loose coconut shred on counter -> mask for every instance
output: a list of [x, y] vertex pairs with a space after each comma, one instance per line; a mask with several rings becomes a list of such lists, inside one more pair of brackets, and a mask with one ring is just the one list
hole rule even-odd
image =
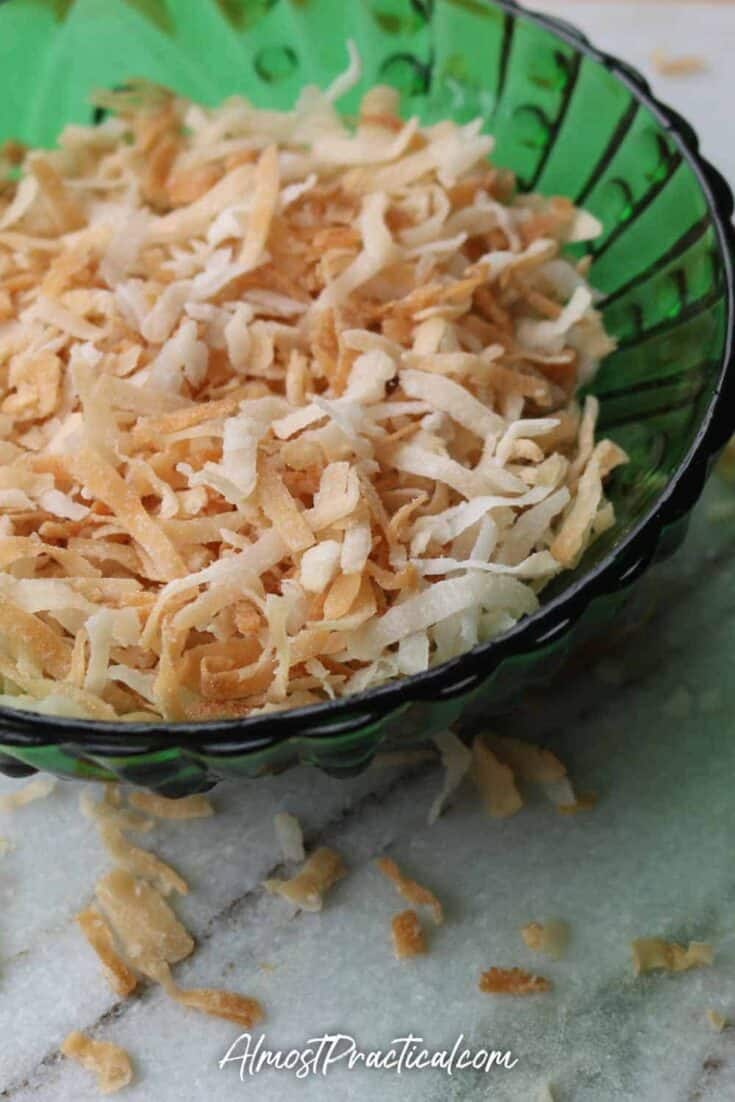
[[635, 975], [657, 970], [676, 972], [686, 971], [693, 968], [712, 965], [714, 955], [712, 946], [704, 942], [690, 942], [686, 948], [680, 944], [659, 938], [642, 938], [631, 941], [631, 950]]
[[706, 72], [708, 68], [706, 59], [700, 55], [693, 54], [678, 56], [672, 56], [660, 49], [655, 49], [650, 56], [651, 64], [657, 73], [663, 76], [678, 77], [683, 77], [700, 74]]
[[137, 976], [116, 951], [114, 935], [102, 916], [92, 905], [75, 915], [75, 920], [88, 943], [99, 959], [106, 977], [112, 989], [122, 998], [129, 996], [137, 986]]
[[98, 1090], [103, 1094], [113, 1094], [129, 1085], [133, 1079], [133, 1071], [129, 1055], [123, 1048], [108, 1042], [100, 1041], [90, 1038], [78, 1031], [72, 1031], [61, 1044], [61, 1053], [77, 1062], [86, 1069], [96, 1074]]
[[533, 951], [550, 957], [556, 960], [560, 959], [565, 953], [569, 940], [569, 928], [567, 923], [557, 920], [550, 920], [544, 923], [529, 922], [521, 928], [521, 936], [527, 947]]
[[180, 821], [209, 817], [213, 815], [214, 810], [209, 800], [204, 795], [192, 795], [187, 797], [173, 798], [167, 798], [147, 791], [132, 791], [128, 797], [128, 801], [131, 806], [141, 812], [146, 813], [158, 819]]
[[119, 998], [127, 998], [137, 989], [140, 975], [160, 984], [169, 997], [186, 1007], [230, 1021], [249, 1029], [263, 1019], [263, 1008], [256, 999], [225, 990], [209, 988], [183, 989], [173, 978], [170, 967], [189, 957], [195, 949], [194, 940], [164, 897], [173, 891], [180, 893], [188, 891], [187, 883], [151, 851], [133, 846], [124, 835], [125, 830], [148, 831], [153, 824], [132, 805], [163, 818], [196, 818], [214, 813], [212, 806], [200, 795], [181, 800], [182, 814], [173, 814], [172, 800], [146, 793], [128, 793], [127, 800], [117, 785], [106, 785], [102, 801], [95, 801], [89, 792], [82, 793], [80, 802], [83, 813], [96, 824], [104, 846], [116, 864], [95, 885], [95, 901], [76, 915], [76, 924], [99, 960], [108, 983]]
[[426, 939], [418, 916], [414, 910], [409, 909], [393, 916], [391, 923], [391, 928], [394, 952], [397, 959], [405, 959], [426, 953]]
[[474, 123], [401, 121], [396, 91], [378, 86], [365, 93], [356, 120], [341, 118], [334, 103], [360, 73], [354, 56], [349, 73], [325, 92], [307, 87], [292, 112], [261, 111], [240, 98], [206, 109], [142, 81], [96, 97], [110, 113], [98, 127], [68, 126], [54, 151], [28, 151], [0, 194], [0, 702], [27, 709], [104, 720], [192, 720], [259, 713], [333, 699], [442, 662], [505, 630], [538, 606], [540, 589], [614, 522], [604, 479], [626, 456], [609, 440], [594, 441], [598, 402], [590, 396], [581, 410], [573, 395], [611, 349], [583, 265], [565, 257], [564, 246], [597, 237], [601, 225], [566, 199], [517, 194], [511, 175], [487, 162], [494, 142]]
[[281, 812], [274, 815], [274, 826], [278, 843], [285, 861], [303, 862], [305, 858], [303, 832], [300, 823], [296, 817], [286, 812]]
[[54, 790], [58, 782], [56, 778], [48, 776], [40, 776], [33, 779], [21, 787], [15, 789], [11, 792], [0, 797], [0, 812], [13, 812], [34, 801], [47, 798]]
[[478, 986], [481, 992], [496, 995], [524, 996], [548, 992], [551, 988], [550, 981], [544, 977], [531, 974], [517, 967], [509, 968], [494, 967], [481, 974]]
[[339, 853], [327, 847], [320, 847], [312, 853], [295, 876], [286, 880], [275, 878], [264, 881], [263, 885], [269, 893], [279, 895], [304, 911], [316, 912], [322, 910], [324, 897], [333, 886], [346, 875], [347, 869]]
[[430, 912], [435, 925], [441, 925], [444, 920], [443, 906], [431, 890], [406, 876], [392, 858], [382, 857], [375, 862], [377, 868], [387, 879], [391, 881], [401, 896], [408, 902], [416, 906], [426, 907]]

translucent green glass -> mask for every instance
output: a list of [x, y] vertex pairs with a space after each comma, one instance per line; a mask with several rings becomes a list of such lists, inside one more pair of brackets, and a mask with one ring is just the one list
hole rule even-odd
[[33, 144], [52, 144], [65, 122], [90, 122], [89, 93], [95, 86], [112, 87], [131, 77], [147, 77], [211, 105], [236, 92], [263, 106], [289, 107], [305, 83], [326, 84], [346, 67], [346, 39], [355, 39], [363, 64], [363, 79], [341, 105], [353, 111], [363, 90], [378, 81], [400, 89], [402, 111], [428, 120], [481, 118], [497, 141], [493, 160], [515, 171], [521, 188], [568, 195], [600, 218], [605, 232], [594, 248], [591, 281], [603, 293], [606, 324], [619, 343], [591, 386], [602, 403], [602, 427], [625, 447], [632, 461], [617, 473], [612, 489], [618, 524], [591, 550], [575, 573], [562, 576], [545, 594], [547, 609], [509, 636], [440, 672], [346, 702], [288, 716], [186, 729], [119, 729], [93, 737], [93, 724], [64, 725], [0, 714], [0, 749], [10, 770], [36, 767], [82, 775], [119, 775], [169, 792], [191, 790], [224, 774], [251, 775], [300, 757], [340, 772], [364, 765], [385, 737], [422, 738], [457, 718], [470, 705], [505, 707], [525, 687], [556, 668], [581, 634], [607, 620], [624, 598], [628, 583], [658, 550], [674, 545], [703, 481], [706, 465], [734, 420], [714, 399], [725, 375], [732, 315], [727, 227], [730, 198], [721, 181], [699, 159], [687, 125], [654, 104], [637, 74], [590, 49], [573, 29], [527, 16], [511, 3], [477, 0], [0, 0], [0, 139], [13, 136]]

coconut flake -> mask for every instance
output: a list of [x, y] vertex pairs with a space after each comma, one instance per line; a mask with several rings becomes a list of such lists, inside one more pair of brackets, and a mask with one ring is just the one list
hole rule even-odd
[[284, 860], [296, 862], [303, 862], [305, 857], [302, 829], [296, 816], [283, 812], [274, 815], [274, 827]]
[[322, 909], [324, 896], [338, 880], [344, 877], [347, 871], [339, 854], [325, 847], [321, 847], [310, 856], [298, 874], [289, 880], [270, 879], [264, 882], [264, 886], [269, 893], [280, 895], [302, 910], [316, 912]]
[[580, 322], [592, 305], [592, 295], [589, 289], [583, 286], [575, 290], [570, 301], [554, 321], [535, 321], [528, 319], [521, 320], [518, 325], [518, 337], [521, 344], [528, 349], [554, 354], [563, 350], [565, 338], [574, 325]]
[[60, 1047], [61, 1054], [74, 1060], [86, 1069], [96, 1074], [98, 1090], [103, 1094], [113, 1094], [129, 1085], [133, 1079], [133, 1071], [130, 1058], [126, 1050], [109, 1042], [99, 1041], [88, 1037], [77, 1030], [67, 1035]]
[[324, 593], [337, 573], [341, 551], [340, 544], [334, 540], [323, 540], [305, 551], [301, 559], [300, 574], [301, 583], [305, 590], [314, 593]]

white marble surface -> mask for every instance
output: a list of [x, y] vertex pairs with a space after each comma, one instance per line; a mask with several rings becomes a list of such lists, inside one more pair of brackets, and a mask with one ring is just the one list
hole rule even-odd
[[[218, 816], [195, 824], [166, 824], [149, 837], [154, 848], [184, 873], [194, 890], [178, 907], [201, 947], [177, 972], [183, 984], [218, 984], [255, 995], [266, 1005], [268, 1046], [290, 1047], [329, 1030], [353, 1034], [364, 1048], [378, 1048], [411, 1031], [441, 1049], [463, 1032], [471, 1045], [511, 1049], [519, 1062], [512, 1072], [403, 1075], [356, 1070], [298, 1082], [282, 1071], [240, 1083], [235, 1067], [217, 1067], [238, 1029], [178, 1008], [152, 988], [122, 1005], [115, 1001], [71, 919], [107, 864], [90, 824], [78, 812], [76, 786], [61, 784], [49, 799], [0, 820], [0, 834], [12, 839], [14, 849], [0, 861], [0, 1098], [16, 1102], [82, 1102], [97, 1096], [89, 1075], [57, 1057], [57, 1045], [72, 1027], [125, 1046], [133, 1053], [138, 1081], [125, 1095], [131, 1102], [254, 1097], [270, 1102], [304, 1099], [528, 1102], [549, 1079], [560, 1102], [717, 1102], [735, 1098], [735, 1028], [715, 1036], [704, 1018], [709, 1007], [735, 1017], [735, 932], [734, 791], [735, 522], [713, 525], [704, 503], [684, 551], [644, 584], [654, 614], [622, 650], [577, 672], [574, 680], [528, 703], [505, 729], [547, 741], [564, 757], [580, 787], [598, 790], [602, 799], [594, 813], [566, 819], [535, 796], [521, 815], [500, 824], [487, 820], [469, 791], [433, 829], [425, 817], [441, 776], [429, 765], [377, 770], [345, 784], [305, 769], [246, 785], [223, 785], [214, 795]], [[707, 153], [735, 178], [735, 134], [730, 49], [735, 37], [735, 8], [658, 4], [634, 10], [623, 5], [564, 3], [553, 9], [585, 26], [596, 41], [645, 68], [651, 48], [703, 53], [713, 66], [707, 76], [653, 83], [699, 127]], [[259, 882], [279, 867], [271, 816], [286, 808], [301, 817], [310, 841], [337, 845], [352, 868], [321, 915], [298, 915], [260, 890]], [[407, 965], [393, 961], [387, 929], [397, 901], [368, 861], [386, 849], [446, 901], [447, 923], [432, 936], [430, 956]], [[542, 968], [556, 984], [553, 995], [506, 1002], [479, 994], [476, 977], [491, 964], [539, 966], [517, 936], [520, 923], [553, 916], [569, 919], [574, 931], [568, 959]], [[627, 942], [644, 933], [713, 941], [716, 967], [678, 976], [632, 977]], [[735, 496], [735, 490], [712, 485], [707, 501]]]

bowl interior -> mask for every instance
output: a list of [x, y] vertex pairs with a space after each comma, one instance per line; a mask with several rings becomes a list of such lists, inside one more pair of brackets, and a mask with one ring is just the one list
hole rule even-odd
[[609, 331], [618, 339], [618, 350], [606, 360], [591, 388], [602, 402], [601, 428], [625, 447], [632, 461], [618, 472], [611, 490], [618, 523], [591, 549], [575, 573], [563, 575], [546, 593], [554, 596], [602, 558], [616, 541], [648, 512], [692, 446], [715, 391], [723, 359], [728, 321], [722, 250], [703, 189], [666, 122], [637, 100], [632, 86], [562, 32], [555, 33], [519, 12], [481, 0], [280, 0], [202, 0], [189, 4], [161, 0], [14, 0], [0, 9], [0, 138], [17, 137], [34, 144], [52, 144], [63, 124], [90, 121], [89, 91], [96, 86], [110, 87], [141, 75], [209, 104], [239, 92], [261, 106], [290, 107], [304, 83], [326, 84], [346, 66], [345, 39], [355, 40], [363, 63], [363, 81], [344, 99], [344, 110], [354, 109], [364, 88], [376, 82], [391, 83], [401, 90], [402, 111], [430, 122], [448, 116], [464, 122], [479, 116], [496, 139], [494, 161], [515, 171], [522, 188], [567, 195], [594, 213], [604, 225], [604, 235], [594, 245], [591, 281], [606, 296], [602, 307]]

